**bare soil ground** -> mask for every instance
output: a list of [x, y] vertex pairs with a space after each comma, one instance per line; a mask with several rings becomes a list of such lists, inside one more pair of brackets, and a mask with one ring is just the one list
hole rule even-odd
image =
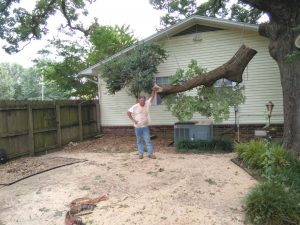
[[87, 160], [85, 161], [61, 167], [29, 177], [11, 185], [5, 186], [0, 186], [0, 225], [12, 225], [16, 224], [29, 225], [59, 225], [64, 224], [64, 216], [69, 209], [68, 204], [74, 199], [84, 197], [96, 197], [107, 194], [110, 199], [98, 203], [92, 213], [80, 216], [85, 224], [104, 225], [130, 225], [134, 224], [143, 225], [153, 224], [172, 225], [244, 225], [242, 201], [249, 191], [257, 182], [242, 169], [229, 160], [234, 157], [234, 153], [226, 154], [176, 154], [173, 147], [167, 147], [171, 140], [158, 138], [153, 141], [157, 159], [153, 160], [146, 157], [142, 160], [138, 159], [134, 137], [124, 137], [104, 136], [103, 138], [77, 143], [71, 143], [62, 150], [39, 157], [29, 157], [12, 161], [8, 164], [0, 165], [3, 174], [10, 172], [6, 177], [16, 176], [17, 168], [27, 167], [23, 175], [45, 169], [40, 163], [50, 161], [57, 157]]

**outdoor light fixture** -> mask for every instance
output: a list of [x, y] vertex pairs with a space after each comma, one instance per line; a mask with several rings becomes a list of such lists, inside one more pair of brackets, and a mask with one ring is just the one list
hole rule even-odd
[[239, 107], [236, 103], [234, 106], [234, 110], [236, 114], [239, 110]]
[[269, 126], [270, 124], [270, 120], [272, 113], [273, 107], [274, 109], [274, 103], [273, 105], [272, 101], [269, 101], [266, 105], [266, 107], [268, 112]]

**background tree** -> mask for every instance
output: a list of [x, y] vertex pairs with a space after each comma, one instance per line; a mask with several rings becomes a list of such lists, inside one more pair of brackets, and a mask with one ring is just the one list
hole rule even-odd
[[164, 61], [167, 57], [166, 51], [157, 44], [151, 44], [141, 43], [131, 52], [121, 58], [115, 59], [104, 65], [102, 72], [102, 77], [106, 83], [108, 91], [112, 94], [117, 92], [126, 87], [129, 94], [135, 97], [137, 99], [140, 95], [142, 91], [147, 93], [151, 92], [154, 82], [154, 76], [157, 72], [157, 66]]
[[[296, 0], [239, 0], [240, 5], [243, 4], [247, 5], [249, 12], [256, 10], [264, 12], [269, 16], [270, 22], [259, 24], [259, 35], [266, 37], [270, 40], [269, 49], [270, 55], [277, 63], [280, 71], [281, 83], [283, 93], [284, 123], [284, 130], [283, 141], [284, 147], [288, 148], [294, 153], [300, 154], [300, 88], [300, 65], [299, 60], [295, 60], [290, 63], [285, 63], [286, 56], [297, 50], [294, 44], [295, 39], [300, 31], [294, 28], [300, 25], [300, 1]], [[223, 6], [228, 0], [209, 0], [209, 1], [197, 7], [195, 14], [204, 12], [204, 10], [196, 11], [204, 7], [206, 13], [211, 12], [213, 13], [209, 16], [215, 16], [219, 17], [220, 15], [215, 13], [223, 10]], [[160, 9], [167, 9], [171, 6], [168, 0], [150, 0], [154, 7]], [[186, 0], [177, 0], [180, 2], [186, 3]], [[175, 9], [174, 12], [181, 12]], [[222, 18], [224, 13], [220, 13]], [[196, 2], [192, 1], [192, 5]]]
[[88, 59], [87, 59], [90, 64], [95, 64], [107, 57], [112, 55], [120, 51], [125, 48], [129, 47], [137, 41], [130, 31], [130, 27], [124, 25], [120, 27], [118, 26], [101, 26], [97, 24], [94, 24], [91, 29], [89, 40], [91, 44], [91, 49], [88, 55]]
[[201, 4], [197, 5], [197, 0], [149, 0], [155, 9], [167, 11], [165, 15], [161, 17], [161, 23], [163, 27], [167, 26], [172, 25], [181, 20], [190, 16], [195, 15], [223, 18], [227, 18], [235, 21], [251, 23], [255, 24], [259, 19], [263, 15], [262, 10], [253, 7], [246, 4], [242, 1], [238, 1], [238, 4], [228, 0], [209, 0]]
[[[18, 64], [0, 63], [0, 70], [1, 72], [0, 77], [1, 81], [0, 83], [1, 99], [27, 100], [42, 100], [42, 83], [41, 74], [34, 68], [25, 68]], [[61, 99], [67, 97], [63, 93], [59, 91], [53, 82], [44, 82], [44, 99]]]
[[42, 57], [39, 59], [37, 59], [35, 65], [40, 74], [44, 74], [45, 80], [54, 82], [57, 86], [60, 91], [64, 93], [69, 97], [74, 96], [85, 96], [89, 98], [93, 97], [96, 93], [96, 89], [95, 85], [91, 83], [86, 83], [84, 86], [81, 78], [77, 76], [78, 71], [80, 71], [88, 67], [85, 56], [87, 54], [87, 50], [83, 46], [70, 41], [54, 40], [51, 43], [56, 53], [56, 58], [51, 60], [48, 58], [49, 54], [52, 55], [51, 51], [47, 51], [43, 50], [41, 53]]
[[7, 63], [1, 63], [0, 66], [0, 81], [1, 79], [0, 86], [0, 99], [13, 99], [15, 92], [14, 86], [16, 82], [16, 81], [10, 74], [10, 65]]
[[[73, 96], [90, 99], [94, 97], [97, 93], [97, 86], [93, 82], [88, 82], [80, 76], [77, 75], [79, 71], [86, 69], [89, 66], [96, 63], [129, 46], [137, 40], [132, 36], [128, 26], [121, 26], [123, 27], [116, 26], [112, 27], [108, 26], [101, 26], [96, 23], [94, 23], [90, 30], [90, 34], [87, 39], [80, 40], [76, 42], [68, 40], [54, 40], [50, 41], [48, 48], [44, 50], [40, 51], [41, 58], [35, 60], [36, 66], [40, 72], [39, 73], [44, 75], [46, 80], [50, 81], [58, 87], [61, 92], [65, 93], [65, 95], [69, 97]], [[52, 56], [55, 55], [55, 59], [49, 60], [50, 56]]]
[[79, 20], [81, 15], [85, 16], [89, 13], [85, 10], [86, 3], [91, 3], [95, 0], [51, 0], [47, 1], [43, 0], [36, 0], [34, 9], [30, 11], [21, 6], [26, 1], [14, 0], [0, 0], [0, 38], [6, 41], [8, 45], [4, 46], [5, 51], [9, 53], [17, 52], [21, 50], [33, 40], [38, 40], [48, 33], [48, 22], [50, 17], [54, 17], [58, 14], [62, 15], [65, 20], [61, 24], [60, 29], [64, 29], [68, 28], [72, 30], [79, 31], [88, 36], [90, 27], [84, 28], [83, 24]]

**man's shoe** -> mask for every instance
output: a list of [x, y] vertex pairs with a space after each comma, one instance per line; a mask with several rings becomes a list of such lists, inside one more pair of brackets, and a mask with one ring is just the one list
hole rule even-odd
[[143, 159], [143, 155], [139, 155], [139, 159]]
[[156, 159], [156, 156], [154, 155], [148, 155], [148, 157], [152, 159]]

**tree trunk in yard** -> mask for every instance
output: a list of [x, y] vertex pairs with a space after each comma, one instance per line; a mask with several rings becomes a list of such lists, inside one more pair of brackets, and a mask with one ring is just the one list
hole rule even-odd
[[260, 26], [259, 33], [263, 36], [270, 38], [269, 50], [270, 54], [275, 60], [279, 66], [282, 90], [283, 94], [284, 128], [283, 143], [286, 148], [291, 150], [291, 152], [297, 155], [300, 155], [300, 61], [296, 60], [290, 63], [284, 62], [286, 55], [292, 52], [295, 48], [294, 42], [297, 35], [294, 31], [286, 26], [271, 22], [271, 23], [262, 25]]
[[284, 126], [283, 145], [295, 155], [300, 155], [300, 63], [299, 59], [289, 63], [284, 62], [285, 57], [296, 49], [294, 42], [299, 33], [300, 32], [292, 29], [300, 25], [300, 0], [240, 0], [243, 2], [263, 11], [269, 15], [270, 22], [259, 26], [259, 34], [270, 39], [269, 50], [270, 54], [277, 63], [279, 67], [283, 97]]
[[242, 45], [232, 58], [227, 62], [221, 66], [207, 73], [208, 74], [198, 76], [179, 85], [163, 85], [158, 87], [158, 93], [167, 94], [183, 92], [194, 88], [201, 85], [207, 86], [211, 86], [218, 80], [224, 78], [238, 83], [242, 82], [242, 75], [244, 70], [248, 64], [257, 52], [257, 51], [250, 48], [244, 45]]

